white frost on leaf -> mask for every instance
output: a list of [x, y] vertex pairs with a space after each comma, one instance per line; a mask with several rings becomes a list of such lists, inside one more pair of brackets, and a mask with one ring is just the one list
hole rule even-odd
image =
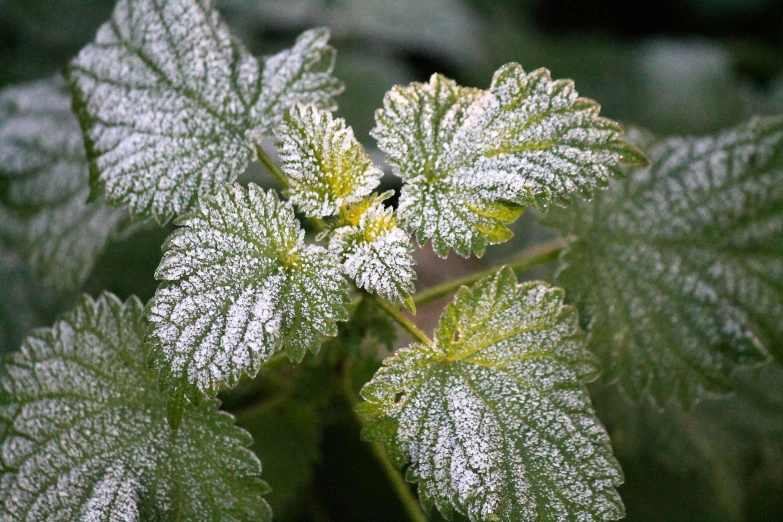
[[412, 308], [410, 296], [415, 290], [414, 283], [416, 273], [413, 267], [415, 262], [411, 254], [412, 248], [409, 236], [399, 227], [392, 209], [384, 207], [382, 197], [372, 198], [372, 203], [361, 214], [356, 225], [348, 225], [336, 228], [330, 237], [329, 249], [341, 259], [343, 268], [348, 276], [355, 281], [357, 286], [393, 302], [403, 303]]
[[258, 137], [271, 135], [275, 127], [279, 126], [288, 110], [298, 104], [313, 105], [319, 109], [334, 110], [338, 107], [334, 98], [344, 90], [344, 84], [332, 75], [336, 52], [328, 43], [330, 32], [325, 28], [307, 30], [298, 37], [293, 47], [266, 58], [264, 62], [262, 95], [259, 101], [262, 116], [254, 133]]
[[136, 522], [140, 521], [139, 496], [140, 484], [123, 466], [119, 465], [107, 468], [104, 475], [98, 480], [88, 500], [79, 516], [79, 520], [86, 522]]
[[444, 258], [451, 248], [461, 255], [482, 254], [488, 243], [507, 241], [512, 235], [505, 225], [517, 219], [527, 204], [545, 208], [552, 202], [564, 204], [573, 192], [588, 196], [594, 188], [606, 185], [610, 177], [619, 172], [621, 163], [644, 164], [644, 156], [620, 138], [620, 128], [616, 123], [598, 116], [599, 106], [594, 101], [578, 97], [570, 80], [553, 81], [545, 68], [526, 74], [519, 65], [511, 63], [496, 71], [489, 91], [465, 88], [440, 75], [433, 75], [428, 84], [415, 83], [392, 89], [384, 99], [384, 107], [376, 112], [376, 126], [372, 133], [397, 174], [405, 181], [399, 207], [402, 223], [423, 243], [430, 240], [435, 251]]
[[0, 93], [0, 235], [20, 249], [34, 273], [49, 285], [58, 290], [76, 287], [83, 283], [107, 244], [128, 223], [127, 212], [108, 207], [99, 201], [89, 202], [89, 171], [78, 121], [71, 111], [71, 97], [63, 80], [60, 76], [7, 88]]
[[234, 386], [242, 374], [255, 375], [261, 364], [280, 348], [285, 348], [291, 361], [300, 362], [307, 351], [317, 352], [323, 335], [336, 335], [336, 321], [346, 320], [347, 285], [336, 258], [320, 246], [304, 244], [304, 233], [289, 202], [281, 202], [273, 191], [266, 193], [254, 184], [244, 188], [236, 184], [227, 184], [212, 197], [202, 200], [197, 209], [175, 221], [179, 228], [166, 240], [164, 256], [155, 276], [163, 282], [148, 305], [149, 333], [153, 365], [160, 370], [162, 386], [172, 400], [185, 395], [195, 398], [203, 394], [214, 395], [222, 385]]
[[180, 429], [172, 432], [166, 421], [166, 398], [158, 391], [155, 372], [147, 367], [142, 341], [144, 330], [141, 304], [135, 297], [124, 303], [106, 293], [97, 300], [82, 297], [74, 310], [51, 328], [36, 330], [28, 337], [20, 351], [5, 360], [0, 371], [0, 489], [0, 520], [23, 522], [169, 520], [271, 521], [271, 510], [261, 496], [270, 490], [260, 478], [261, 464], [249, 448], [250, 436], [234, 425], [231, 416], [218, 411], [214, 400], [186, 409]]
[[764, 363], [771, 352], [781, 356], [783, 343], [783, 117], [755, 119], [709, 138], [672, 138], [650, 146], [651, 169], [636, 169], [590, 202], [576, 201], [572, 211], [557, 210], [545, 222], [560, 229], [570, 240], [565, 269], [557, 276], [584, 314], [591, 318], [591, 342], [602, 360], [608, 381], [615, 382], [635, 401], [650, 395], [661, 406], [672, 400], [688, 406], [706, 394], [724, 394], [732, 390], [731, 374], [739, 367]]
[[193, 208], [199, 196], [213, 194], [222, 183], [235, 179], [248, 164], [261, 137], [267, 135], [291, 105], [300, 101], [334, 108], [334, 97], [343, 87], [331, 74], [334, 52], [326, 43], [328, 31], [321, 29], [305, 32], [292, 48], [267, 59], [262, 72], [259, 61], [231, 36], [209, 0], [118, 0], [111, 21], [100, 27], [95, 41], [81, 51], [68, 70], [93, 172], [93, 193], [104, 194], [111, 204], [127, 206], [133, 214], [153, 217], [163, 223], [176, 214]]
[[463, 287], [442, 315], [432, 345], [414, 344], [390, 357], [361, 392], [366, 402], [359, 406], [359, 413], [369, 419], [362, 436], [385, 443], [388, 454], [399, 467], [408, 462], [407, 480], [418, 482], [419, 497], [427, 511], [434, 505], [449, 519], [455, 510], [475, 521], [619, 520], [625, 513], [616, 488], [622, 481], [622, 472], [613, 456], [607, 433], [594, 413], [585, 384], [597, 376], [597, 362], [586, 349], [584, 336], [579, 332], [575, 310], [563, 305], [563, 291], [537, 282], [518, 285], [512, 269], [504, 268], [496, 276], [483, 279], [470, 289]]
[[379, 183], [383, 173], [374, 164], [343, 119], [334, 119], [330, 113], [311, 105], [296, 105], [275, 132], [278, 137], [277, 148], [281, 161], [281, 166], [291, 185], [287, 192], [292, 202], [296, 204], [309, 217], [323, 217], [337, 214], [343, 205], [353, 203], [370, 194]]

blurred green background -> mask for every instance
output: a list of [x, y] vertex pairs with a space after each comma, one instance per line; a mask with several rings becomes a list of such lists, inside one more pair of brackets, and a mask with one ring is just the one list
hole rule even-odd
[[[758, 114], [783, 113], [783, 2], [776, 0], [376, 0], [216, 0], [233, 32], [260, 56], [290, 45], [298, 33], [311, 26], [330, 26], [338, 53], [336, 73], [346, 84], [338, 115], [344, 117], [380, 162], [368, 133], [384, 93], [393, 85], [423, 80], [440, 71], [465, 85], [488, 87], [493, 71], [506, 62], [519, 61], [527, 71], [545, 66], [557, 77], [573, 77], [580, 94], [599, 100], [606, 116], [665, 135], [709, 133]], [[626, 473], [626, 483], [621, 489], [630, 521], [783, 521], [783, 371], [776, 365], [738, 376], [736, 398], [703, 402], [691, 412], [658, 411], [647, 405], [629, 406], [612, 387], [593, 386], [593, 396]], [[368, 448], [362, 443], [347, 407], [329, 408], [323, 365], [306, 364], [300, 369], [268, 369], [286, 377], [278, 389], [261, 378], [224, 397], [226, 407], [238, 413], [239, 421], [252, 432], [269, 481], [275, 490], [271, 499], [279, 520], [350, 521], [406, 520]], [[0, 86], [46, 77], [62, 68], [112, 12], [113, 0], [0, 0]], [[153, 275], [167, 229], [148, 229], [110, 247], [84, 289], [92, 294], [107, 288], [123, 297], [133, 293], [147, 300], [155, 290]], [[0, 344], [13, 344], [31, 326], [49, 323], [73, 296], [55, 296], [30, 279], [11, 251], [3, 262], [14, 269], [0, 275]], [[490, 249], [483, 260], [437, 259], [425, 249], [418, 254], [420, 288], [498, 261], [549, 236], [531, 213], [515, 224], [516, 237], [509, 243]], [[434, 324], [444, 303], [443, 299], [420, 311], [418, 321], [428, 328]], [[355, 372], [356, 388], [372, 373], [379, 357], [365, 357]], [[254, 410], [242, 409], [252, 396], [270, 399]], [[550, 279], [554, 267], [547, 267], [527, 276]], [[253, 166], [245, 178], [270, 183]], [[399, 186], [393, 178], [384, 179], [388, 188]], [[276, 401], [282, 388], [288, 401]]]

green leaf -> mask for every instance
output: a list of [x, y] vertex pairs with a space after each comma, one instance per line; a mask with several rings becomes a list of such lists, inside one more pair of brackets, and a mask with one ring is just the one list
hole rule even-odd
[[165, 222], [174, 215], [193, 208], [199, 195], [213, 194], [223, 182], [234, 180], [246, 167], [263, 135], [268, 135], [291, 105], [299, 101], [334, 108], [333, 98], [343, 87], [331, 74], [334, 51], [326, 45], [328, 31], [321, 29], [304, 32], [293, 48], [266, 59], [262, 72], [259, 61], [231, 36], [208, 0], [119, 0], [110, 21], [99, 29], [95, 42], [84, 48], [67, 70], [74, 89], [75, 104], [83, 128], [92, 175], [93, 194], [104, 194], [111, 204], [127, 206], [132, 213]]
[[414, 344], [384, 361], [384, 365], [361, 391], [365, 401], [358, 411], [369, 420], [363, 432], [364, 439], [384, 442], [393, 461], [400, 465], [409, 461], [407, 480], [418, 482], [422, 505], [429, 510], [434, 503], [447, 519], [454, 509], [474, 521], [617, 520], [625, 514], [615, 487], [622, 482], [622, 473], [613, 456], [607, 435], [593, 411], [585, 385], [598, 373], [595, 360], [585, 347], [585, 338], [578, 330], [576, 312], [563, 304], [563, 291], [537, 282], [518, 285], [513, 271], [506, 267], [493, 277], [482, 279], [471, 289], [463, 287], [443, 314], [432, 345]]
[[257, 132], [264, 136], [270, 136], [275, 128], [282, 123], [286, 113], [297, 104], [312, 105], [320, 109], [335, 110], [338, 106], [334, 98], [344, 90], [344, 84], [332, 75], [336, 53], [335, 49], [328, 45], [330, 33], [327, 28], [317, 28], [305, 31], [297, 39], [293, 47], [266, 58], [264, 63]]
[[60, 76], [4, 89], [0, 93], [0, 227], [0, 234], [19, 247], [33, 272], [55, 290], [78, 287], [84, 282], [108, 243], [127, 222], [127, 212], [107, 207], [100, 201], [87, 204], [89, 172], [78, 122], [71, 110], [71, 98]]
[[616, 123], [598, 116], [599, 106], [594, 101], [578, 97], [570, 80], [553, 81], [545, 68], [526, 74], [518, 64], [511, 63], [496, 71], [489, 91], [465, 88], [440, 75], [433, 75], [428, 84], [413, 83], [406, 87], [397, 86], [385, 96], [383, 109], [376, 112], [376, 126], [372, 133], [397, 174], [405, 181], [399, 207], [402, 223], [423, 243], [430, 239], [435, 251], [444, 258], [452, 247], [461, 256], [482, 255], [488, 243], [506, 242], [512, 235], [505, 225], [518, 218], [527, 204], [543, 208], [552, 202], [565, 204], [572, 193], [587, 195], [593, 188], [606, 185], [611, 176], [620, 172], [620, 163], [645, 164], [644, 155], [620, 138], [620, 128]]
[[756, 119], [710, 138], [672, 138], [652, 146], [649, 153], [653, 168], [632, 170], [627, 178], [595, 196], [593, 202], [575, 202], [573, 212], [556, 211], [546, 220], [569, 237], [570, 245], [565, 260], [568, 265], [558, 278], [574, 299], [582, 315], [590, 320], [592, 346], [602, 360], [608, 381], [615, 382], [635, 401], [649, 394], [659, 406], [672, 399], [688, 406], [704, 393], [725, 393], [731, 389], [730, 374], [738, 367], [766, 362], [768, 349], [782, 356], [783, 336], [783, 118]]
[[278, 138], [277, 148], [281, 161], [281, 166], [291, 185], [287, 193], [304, 214], [310, 217], [323, 217], [337, 214], [343, 205], [356, 202], [370, 194], [380, 181], [383, 174], [374, 164], [343, 119], [334, 119], [330, 113], [311, 105], [297, 105], [287, 115], [284, 122], [276, 131]]
[[0, 377], [0, 436], [3, 450], [0, 459], [0, 494], [4, 500], [0, 513], [3, 520], [24, 521], [121, 520], [211, 520], [244, 521], [271, 520], [271, 511], [261, 496], [270, 490], [260, 478], [261, 464], [247, 447], [252, 440], [245, 431], [233, 426], [232, 416], [218, 411], [215, 400], [187, 409], [180, 430], [170, 431], [165, 418], [165, 398], [157, 391], [154, 372], [147, 367], [142, 346], [143, 324], [141, 303], [134, 297], [125, 303], [106, 293], [95, 301], [85, 296], [71, 313], [51, 328], [37, 330], [26, 341], [21, 352], [5, 360]]
[[347, 285], [336, 259], [322, 247], [304, 244], [304, 234], [289, 202], [281, 202], [273, 191], [267, 193], [252, 184], [246, 189], [236, 184], [229, 184], [220, 189], [215, 196], [204, 199], [196, 210], [175, 221], [180, 227], [166, 240], [164, 257], [155, 275], [163, 282], [148, 305], [149, 330], [148, 339], [152, 346], [151, 360], [161, 373], [161, 386], [174, 401], [184, 394], [195, 400], [201, 394], [214, 395], [221, 385], [234, 386], [242, 374], [255, 375], [260, 365], [282, 347], [293, 362], [300, 362], [307, 351], [317, 352], [323, 335], [334, 336], [337, 332], [336, 321], [346, 320]]
[[[383, 201], [388, 193], [357, 204], [363, 208], [350, 217], [347, 225], [336, 228], [331, 235], [328, 248], [341, 259], [343, 268], [347, 275], [354, 280], [357, 286], [391, 301], [406, 304], [411, 310], [414, 306], [410, 296], [415, 290], [414, 281], [417, 275], [413, 267], [415, 262], [411, 254], [412, 248], [410, 238], [398, 225], [393, 209], [384, 207]], [[359, 219], [355, 224], [349, 223]]]
[[752, 485], [767, 472], [777, 469], [778, 477], [783, 469], [783, 455], [780, 450], [783, 445], [783, 369], [778, 365], [767, 365], [762, 368], [742, 370], [732, 380], [736, 392], [731, 398], [700, 401], [690, 412], [676, 406], [662, 409], [647, 401], [635, 405], [609, 387], [594, 395], [597, 411], [606, 424], [616, 451], [620, 458], [657, 462], [689, 481], [699, 478], [713, 489], [704, 500], [724, 509], [726, 520], [748, 520], [744, 513]]

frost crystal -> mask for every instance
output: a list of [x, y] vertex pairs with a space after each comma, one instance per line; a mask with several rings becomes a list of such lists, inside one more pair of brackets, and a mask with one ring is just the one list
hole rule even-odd
[[304, 244], [304, 234], [289, 202], [280, 202], [274, 192], [267, 193], [252, 184], [246, 189], [233, 183], [220, 189], [215, 196], [203, 200], [195, 211], [179, 218], [175, 223], [180, 226], [166, 241], [164, 257], [155, 275], [163, 282], [148, 306], [149, 331], [147, 340], [152, 344], [151, 360], [161, 372], [161, 383], [170, 397], [214, 395], [222, 385], [234, 386], [243, 373], [255, 376], [260, 365], [282, 346], [292, 361], [300, 362], [307, 351], [318, 351], [322, 335], [336, 335], [336, 321], [346, 320], [347, 286], [336, 258], [321, 247]]
[[385, 96], [383, 108], [376, 112], [376, 125], [373, 134], [397, 174], [405, 181], [398, 211], [404, 224], [423, 243], [431, 239], [434, 250], [444, 258], [452, 247], [459, 255], [482, 254], [488, 244], [508, 240], [512, 235], [505, 225], [515, 220], [529, 203], [545, 208], [550, 202], [565, 203], [572, 192], [587, 195], [596, 187], [605, 185], [610, 177], [619, 171], [621, 162], [644, 164], [644, 155], [620, 139], [619, 125], [598, 115], [599, 107], [594, 101], [578, 97], [572, 82], [567, 80], [553, 81], [545, 68], [526, 74], [518, 64], [509, 64], [496, 71], [489, 91], [464, 88], [440, 75], [433, 75], [428, 84], [411, 83], [408, 87], [396, 87]]
[[384, 196], [376, 198], [372, 198], [367, 209], [362, 209], [357, 224], [344, 226], [335, 229], [330, 239], [329, 247], [342, 261], [345, 272], [355, 281], [357, 286], [393, 302], [404, 303], [410, 308], [414, 307], [409, 295], [415, 291], [414, 282], [416, 274], [413, 268], [415, 262], [411, 255], [412, 247], [409, 237], [398, 225], [392, 209], [383, 207]]
[[135, 298], [123, 303], [106, 293], [95, 301], [83, 296], [75, 310], [51, 328], [37, 330], [25, 341], [21, 352], [6, 359], [0, 371], [0, 449], [0, 518], [5, 521], [42, 522], [164, 520], [271, 520], [271, 511], [261, 496], [269, 490], [260, 477], [261, 465], [249, 448], [250, 436], [233, 425], [231, 416], [217, 411], [214, 400], [186, 410], [181, 427], [175, 433], [165, 423], [166, 400], [157, 390], [155, 373], [147, 367], [142, 346], [143, 324], [141, 304]]
[[89, 192], [89, 171], [78, 122], [71, 110], [71, 98], [62, 79], [54, 78], [4, 89], [0, 94], [0, 209], [0, 235], [19, 246], [33, 271], [49, 285], [58, 290], [78, 286], [84, 281], [108, 242], [127, 221], [127, 212], [109, 208], [100, 202], [87, 203]]
[[731, 389], [730, 376], [738, 366], [759, 364], [767, 359], [767, 349], [781, 354], [783, 343], [783, 118], [756, 119], [713, 137], [665, 140], [651, 147], [652, 168], [635, 170], [592, 202], [575, 202], [573, 212], [557, 211], [547, 221], [572, 239], [566, 259], [569, 265], [558, 278], [574, 297], [582, 313], [591, 318], [592, 345], [602, 359], [607, 377], [636, 400], [650, 393], [659, 406], [673, 399], [687, 406], [705, 393], [725, 393]]
[[374, 164], [343, 119], [334, 119], [330, 113], [311, 105], [297, 105], [291, 111], [283, 124], [275, 131], [279, 139], [277, 147], [283, 169], [291, 185], [289, 191], [290, 199], [309, 217], [322, 217], [337, 214], [343, 205], [359, 201], [363, 197], [369, 195], [378, 184], [383, 173]]
[[327, 46], [328, 32], [322, 29], [305, 32], [292, 48], [267, 59], [262, 72], [257, 59], [231, 37], [209, 0], [119, 0], [111, 20], [99, 29], [95, 42], [84, 48], [68, 69], [93, 171], [94, 192], [105, 193], [109, 203], [128, 206], [132, 213], [166, 221], [174, 215], [194, 207], [197, 196], [214, 193], [223, 182], [233, 180], [247, 166], [262, 135], [267, 135], [291, 105], [298, 101], [333, 107], [333, 97], [343, 86], [331, 76], [333, 50]]
[[409, 461], [407, 479], [418, 482], [421, 502], [428, 511], [433, 504], [449, 519], [454, 509], [475, 521], [617, 520], [625, 514], [616, 488], [623, 476], [612, 454], [608, 436], [595, 415], [584, 383], [595, 377], [598, 368], [578, 330], [576, 313], [562, 304], [563, 292], [541, 283], [516, 284], [515, 273], [506, 267], [493, 278], [486, 278], [470, 289], [463, 287], [441, 317], [433, 345], [414, 344], [389, 358], [361, 392], [366, 401], [358, 411], [369, 420], [362, 436], [386, 443], [388, 453], [399, 466]]

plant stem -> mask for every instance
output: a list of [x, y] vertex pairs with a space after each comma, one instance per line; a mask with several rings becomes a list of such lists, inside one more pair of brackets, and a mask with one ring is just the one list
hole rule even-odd
[[513, 261], [493, 266], [457, 279], [450, 280], [426, 289], [413, 295], [413, 300], [416, 305], [423, 304], [452, 293], [462, 286], [471, 284], [485, 277], [493, 275], [506, 264], [516, 272], [522, 272], [533, 267], [556, 260], [560, 253], [565, 247], [565, 241], [558, 239], [526, 249]]
[[[408, 516], [412, 522], [428, 522], [428, 518], [423, 512], [418, 501], [402, 475], [394, 466], [388, 458], [381, 444], [377, 443], [369, 443], [374, 455], [379, 463]], [[364, 426], [364, 419], [354, 412], [358, 401], [354, 395], [350, 376], [350, 371], [353, 361], [353, 356], [349, 356], [346, 360], [342, 370], [342, 392], [360, 426]]]
[[259, 144], [256, 148], [257, 159], [284, 189], [290, 188], [290, 184], [286, 176], [277, 164], [275, 164]]
[[418, 341], [424, 344], [431, 344], [431, 341], [427, 335], [420, 329], [397, 308], [387, 301], [374, 295], [372, 297], [378, 306], [391, 318], [401, 326]]
[[381, 444], [377, 443], [371, 443], [371, 447], [375, 456], [381, 465], [398, 498], [402, 504], [410, 520], [414, 522], [428, 522], [428, 518], [422, 510], [418, 501], [410, 489], [407, 483], [400, 472], [395, 468], [389, 460]]

